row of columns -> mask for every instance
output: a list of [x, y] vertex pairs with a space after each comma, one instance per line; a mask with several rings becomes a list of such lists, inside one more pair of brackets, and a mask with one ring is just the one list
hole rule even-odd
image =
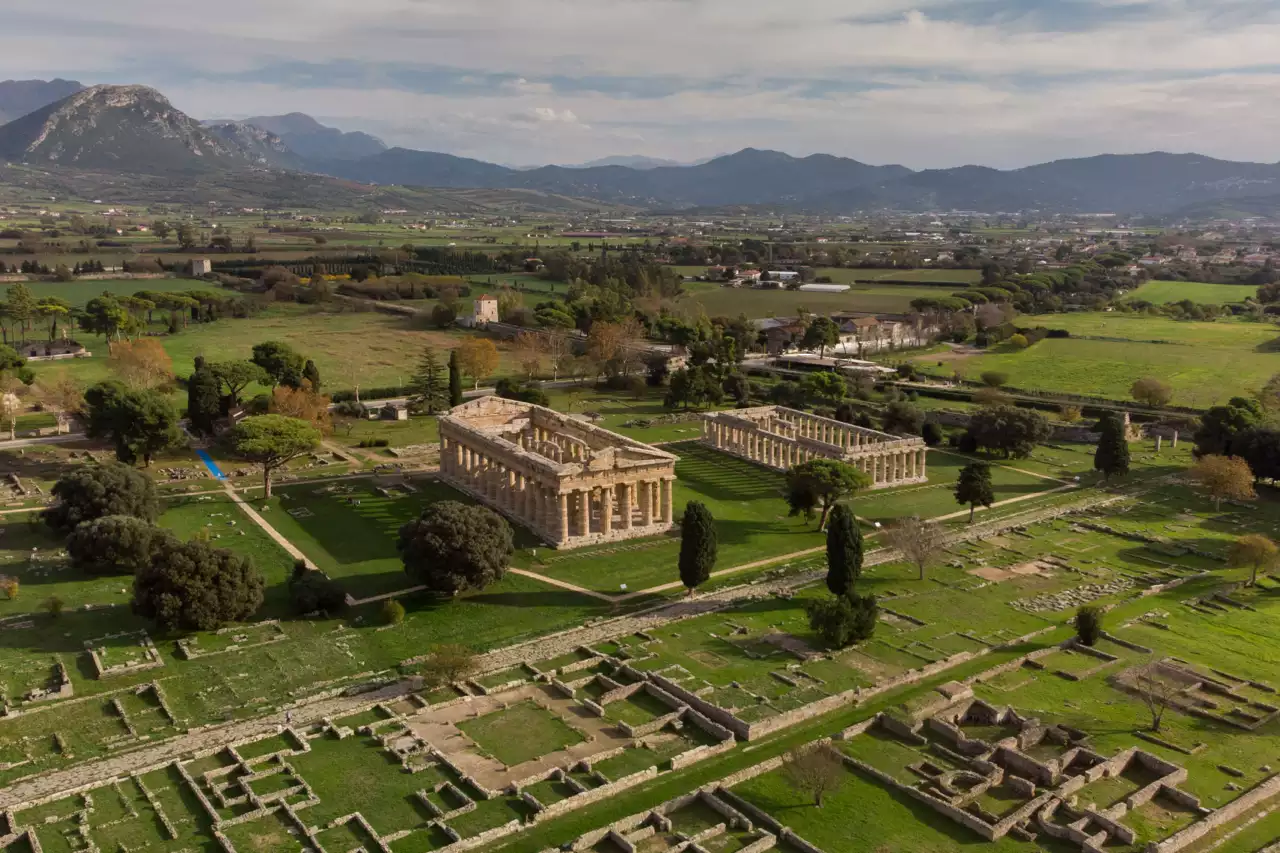
[[558, 545], [572, 544], [573, 540], [594, 536], [610, 536], [617, 531], [637, 531], [635, 535], [645, 535], [671, 526], [673, 515], [674, 477], [651, 478], [601, 487], [594, 486], [563, 490], [559, 479], [552, 485], [506, 465], [503, 460], [448, 436], [441, 436], [441, 471], [446, 477], [519, 522], [542, 533]]
[[872, 436], [864, 435], [860, 428], [814, 418], [801, 417], [793, 420], [782, 420], [794, 429], [797, 437], [807, 438], [834, 445], [847, 450], [857, 450], [863, 447], [877, 443]]
[[[761, 430], [736, 426], [709, 419], [703, 421], [704, 439], [714, 447], [771, 467], [785, 470], [813, 459], [831, 457], [788, 439]], [[877, 452], [866, 452], [872, 445], [858, 445], [845, 448], [861, 455], [853, 456], [847, 460], [872, 478], [873, 485], [877, 486], [920, 479], [926, 477], [927, 449], [923, 447], [892, 448]]]

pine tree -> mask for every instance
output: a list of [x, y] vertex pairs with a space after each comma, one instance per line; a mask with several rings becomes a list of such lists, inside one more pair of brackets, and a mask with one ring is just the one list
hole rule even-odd
[[863, 558], [863, 542], [861, 532], [853, 512], [844, 503], [833, 508], [828, 521], [826, 546], [828, 563], [827, 586], [833, 595], [840, 597], [847, 596], [853, 592], [860, 574]]
[[463, 401], [461, 371], [457, 355], [457, 349], [451, 351], [448, 368], [449, 374], [449, 404], [451, 408], [460, 405]]
[[412, 398], [411, 403], [417, 410], [430, 414], [435, 414], [446, 405], [446, 389], [443, 384], [444, 376], [435, 351], [428, 347], [423, 351], [417, 371], [411, 381]]
[[681, 580], [690, 593], [709, 578], [717, 558], [717, 535], [713, 516], [704, 504], [692, 500], [687, 506], [682, 520], [681, 545], [679, 560], [679, 569]]
[[986, 462], [976, 461], [966, 466], [960, 473], [954, 492], [957, 502], [962, 505], [968, 505], [970, 509], [969, 523], [972, 523], [976, 506], [981, 505], [991, 507], [994, 502], [994, 493], [992, 484], [990, 467]]
[[1130, 467], [1130, 456], [1123, 418], [1119, 415], [1113, 413], [1105, 416], [1099, 422], [1100, 439], [1095, 454], [1094, 469], [1103, 473], [1105, 481], [1109, 481], [1113, 475], [1126, 475]]

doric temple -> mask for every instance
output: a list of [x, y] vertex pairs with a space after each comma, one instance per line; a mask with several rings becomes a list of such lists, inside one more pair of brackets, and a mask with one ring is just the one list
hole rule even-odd
[[872, 478], [872, 489], [927, 482], [927, 447], [921, 438], [897, 436], [782, 407], [770, 406], [707, 414], [703, 422], [703, 441], [716, 449], [783, 471], [814, 458], [827, 458], [845, 461], [857, 467]]
[[558, 548], [571, 548], [657, 534], [671, 529], [676, 456], [541, 406], [495, 397], [484, 397], [458, 406], [439, 419], [441, 442], [441, 479], [533, 531]]

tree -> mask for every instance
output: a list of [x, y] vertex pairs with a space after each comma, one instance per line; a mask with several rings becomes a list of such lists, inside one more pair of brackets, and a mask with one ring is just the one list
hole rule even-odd
[[118, 515], [100, 517], [81, 524], [71, 531], [66, 543], [66, 549], [73, 565], [93, 575], [132, 574], [151, 564], [160, 549], [177, 543], [172, 534], [148, 521], [132, 516]]
[[908, 435], [920, 435], [925, 423], [925, 414], [921, 409], [905, 400], [896, 400], [888, 404], [882, 422], [884, 432]]
[[1280, 430], [1276, 429], [1259, 427], [1247, 430], [1236, 435], [1232, 442], [1233, 453], [1247, 462], [1255, 479], [1276, 481], [1280, 479]]
[[231, 450], [238, 458], [262, 466], [265, 499], [271, 498], [272, 473], [293, 459], [311, 451], [320, 444], [321, 436], [320, 431], [305, 421], [276, 414], [267, 414], [243, 419], [232, 428], [228, 435], [228, 443]]
[[309, 390], [318, 394], [321, 389], [321, 377], [317, 366], [313, 360], [307, 359], [304, 365], [302, 373], [302, 377], [308, 384]]
[[1134, 400], [1154, 408], [1159, 408], [1168, 405], [1172, 398], [1173, 391], [1170, 385], [1154, 377], [1145, 377], [1134, 382], [1131, 387], [1130, 392]]
[[834, 347], [839, 343], [839, 328], [831, 318], [826, 316], [817, 316], [810, 321], [803, 334], [800, 344], [801, 348], [809, 351], [818, 350], [821, 358], [825, 356], [825, 348]]
[[1255, 586], [1260, 571], [1269, 571], [1274, 568], [1280, 555], [1280, 549], [1274, 541], [1267, 537], [1259, 534], [1248, 534], [1234, 541], [1228, 550], [1228, 565], [1238, 568], [1250, 567], [1251, 574], [1248, 586]]
[[706, 506], [699, 501], [690, 501], [686, 506], [681, 525], [681, 545], [678, 564], [681, 580], [689, 594], [709, 579], [717, 559], [718, 541], [714, 518]]
[[995, 405], [977, 411], [970, 417], [968, 432], [977, 447], [1000, 452], [1006, 457], [1024, 457], [1030, 454], [1037, 445], [1048, 439], [1052, 431], [1051, 426], [1046, 418], [1037, 412], [1010, 405]]
[[479, 337], [472, 337], [462, 343], [455, 351], [461, 372], [473, 379], [473, 388], [478, 389], [481, 380], [493, 374], [499, 366], [499, 356], [496, 346], [491, 339]]
[[863, 563], [863, 541], [861, 531], [853, 512], [845, 504], [837, 504], [831, 512], [827, 529], [826, 546], [828, 569], [826, 584], [830, 592], [837, 597], [849, 596], [856, 587]]
[[1130, 468], [1130, 455], [1125, 423], [1122, 416], [1115, 412], [1104, 415], [1099, 422], [1100, 439], [1095, 451], [1094, 466], [1095, 470], [1102, 472], [1107, 482], [1114, 475], [1126, 475]]
[[304, 421], [317, 429], [324, 435], [332, 432], [332, 420], [330, 412], [330, 398], [316, 393], [306, 387], [296, 388], [282, 386], [274, 389], [269, 398], [268, 413]]
[[517, 334], [513, 342], [513, 352], [517, 362], [521, 365], [529, 380], [533, 380], [541, 369], [544, 357], [543, 335], [534, 332], [522, 331]]
[[10, 286], [7, 293], [7, 315], [17, 323], [22, 337], [22, 342], [26, 342], [26, 334], [38, 312], [36, 298], [31, 290], [26, 284], [19, 282]]
[[56, 482], [50, 493], [56, 502], [42, 513], [43, 520], [54, 530], [67, 533], [83, 523], [106, 516], [130, 516], [152, 523], [159, 517], [159, 505], [154, 481], [131, 467], [118, 463], [107, 463], [99, 466], [84, 466], [73, 469]]
[[198, 359], [198, 366], [188, 379], [187, 386], [188, 395], [187, 406], [187, 416], [193, 430], [197, 435], [213, 436], [216, 422], [221, 415], [221, 404], [220, 383], [218, 377], [208, 364]]
[[944, 438], [944, 433], [941, 425], [937, 421], [928, 420], [922, 425], [921, 434], [926, 446], [931, 447], [935, 447], [941, 444]]
[[985, 371], [980, 376], [982, 383], [989, 388], [1000, 388], [1007, 384], [1009, 378], [1007, 374], [999, 371]]
[[300, 616], [318, 612], [329, 614], [338, 613], [346, 607], [347, 596], [342, 587], [323, 572], [308, 567], [304, 560], [297, 560], [288, 583], [288, 592], [293, 611]]
[[1030, 344], [1028, 339], [1024, 334], [1016, 333], [1008, 338], [1008, 343], [1012, 348], [1020, 350], [1026, 349]]
[[407, 523], [400, 528], [397, 546], [408, 576], [437, 594], [452, 596], [471, 589], [481, 589], [503, 577], [513, 552], [513, 538], [511, 528], [501, 516], [486, 507], [443, 500], [428, 506], [417, 519]]
[[783, 770], [788, 783], [795, 789], [813, 797], [815, 807], [821, 807], [826, 794], [836, 791], [846, 778], [847, 773], [841, 753], [827, 741], [797, 748], [788, 753], [784, 759]]
[[848, 389], [844, 379], [840, 374], [824, 371], [809, 374], [805, 378], [803, 384], [806, 393], [820, 400], [833, 405], [844, 399], [847, 395]]
[[282, 384], [291, 387], [301, 387], [306, 359], [287, 344], [275, 341], [268, 341], [253, 346], [251, 362], [261, 367], [274, 385]]
[[452, 326], [457, 319], [457, 310], [454, 306], [441, 302], [432, 307], [431, 318], [432, 322], [437, 328], [446, 329]]
[[233, 360], [229, 361], [209, 363], [209, 368], [225, 390], [230, 408], [239, 406], [241, 393], [249, 386], [256, 383], [262, 385], [270, 384], [272, 379], [265, 369], [252, 361], [246, 360]]
[[433, 648], [422, 665], [422, 674], [427, 687], [437, 687], [459, 682], [470, 675], [476, 668], [476, 655], [471, 649], [459, 644], [443, 644]]
[[12, 576], [0, 575], [0, 591], [5, 594], [6, 600], [13, 601], [18, 599], [20, 591], [20, 579]]
[[1241, 501], [1256, 499], [1252, 473], [1247, 463], [1239, 457], [1229, 457], [1214, 455], [1208, 455], [1201, 458], [1189, 474], [1208, 494], [1214, 502], [1216, 512], [1220, 509], [1222, 499]]
[[1077, 639], [1083, 644], [1090, 647], [1094, 646], [1101, 637], [1103, 630], [1102, 622], [1103, 612], [1101, 608], [1095, 605], [1085, 605], [1078, 608], [1074, 621]]
[[834, 506], [857, 491], [871, 484], [870, 477], [857, 468], [842, 461], [827, 459], [814, 459], [791, 468], [786, 474], [787, 490], [787, 500], [792, 516], [804, 514], [806, 518], [811, 518], [815, 509], [822, 508], [818, 528], [824, 530], [830, 512]]
[[721, 403], [724, 394], [722, 385], [717, 379], [711, 366], [704, 364], [679, 369], [671, 374], [668, 389], [664, 399], [664, 407], [671, 409], [681, 407], [687, 410], [691, 406], [698, 408]]
[[448, 382], [449, 404], [450, 408], [458, 406], [463, 402], [463, 394], [461, 386], [461, 368], [458, 359], [458, 353], [456, 349], [451, 351], [448, 366]]
[[889, 547], [900, 552], [904, 560], [917, 567], [920, 581], [925, 579], [927, 568], [939, 558], [946, 544], [947, 539], [945, 530], [940, 525], [916, 516], [900, 519], [885, 530], [885, 538]]
[[1150, 714], [1152, 732], [1160, 733], [1164, 714], [1172, 704], [1175, 696], [1181, 691], [1182, 685], [1164, 676], [1160, 661], [1151, 658], [1135, 672], [1133, 683]]
[[59, 432], [69, 432], [71, 417], [80, 413], [84, 405], [84, 386], [64, 369], [53, 373], [42, 373], [36, 389], [36, 394], [46, 407], [53, 410]]
[[228, 622], [243, 621], [257, 612], [264, 598], [264, 581], [250, 559], [199, 541], [179, 542], [175, 539], [158, 549], [150, 564], [141, 568], [135, 578], [133, 608], [135, 613], [154, 622], [162, 631], [214, 630]]
[[145, 467], [149, 465], [156, 454], [181, 443], [183, 438], [177, 412], [169, 398], [154, 390], [129, 390], [120, 382], [107, 380], [89, 388], [85, 394], [89, 436], [94, 437], [107, 437], [114, 443], [117, 459], [131, 465], [141, 459]]
[[1194, 452], [1197, 458], [1208, 455], [1232, 456], [1236, 453], [1232, 443], [1239, 434], [1262, 425], [1265, 415], [1262, 404], [1256, 400], [1240, 397], [1232, 397], [1226, 406], [1213, 406], [1201, 417], [1200, 426], [1194, 437], [1196, 447]]
[[172, 360], [158, 338], [142, 338], [135, 341], [121, 341], [111, 344], [108, 365], [124, 382], [129, 387], [135, 389], [153, 389], [171, 382], [174, 376]]
[[878, 605], [874, 594], [864, 597], [852, 593], [845, 595], [811, 601], [805, 604], [811, 630], [818, 634], [831, 649], [842, 649], [873, 636], [878, 619]]
[[124, 306], [113, 297], [105, 296], [89, 300], [79, 318], [79, 324], [82, 330], [110, 339], [119, 339], [122, 332], [132, 329], [135, 325], [131, 316]]
[[956, 502], [963, 506], [967, 505], [970, 509], [969, 523], [973, 522], [976, 506], [981, 505], [990, 509], [994, 502], [994, 495], [990, 465], [981, 461], [974, 461], [961, 470], [954, 491]]
[[418, 368], [411, 380], [410, 388], [412, 393], [410, 403], [414, 408], [427, 414], [435, 414], [444, 408], [448, 402], [445, 372], [434, 349], [428, 347], [423, 351]]

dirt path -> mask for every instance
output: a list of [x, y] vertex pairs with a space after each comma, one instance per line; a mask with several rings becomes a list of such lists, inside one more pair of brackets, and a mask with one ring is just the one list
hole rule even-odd
[[273, 528], [236, 490], [229, 482], [224, 485], [224, 490], [245, 514], [287, 552], [296, 559], [301, 560], [309, 566], [314, 567], [304, 554], [285, 537]]

